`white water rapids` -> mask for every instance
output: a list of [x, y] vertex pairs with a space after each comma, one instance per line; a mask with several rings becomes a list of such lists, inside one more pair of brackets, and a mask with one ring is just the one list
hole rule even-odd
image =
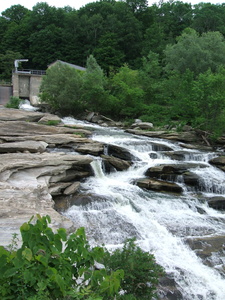
[[[82, 192], [98, 195], [100, 201], [94, 201], [86, 205], [73, 206], [66, 211], [65, 215], [73, 220], [77, 227], [84, 226], [90, 243], [99, 245], [104, 244], [109, 248], [113, 249], [121, 245], [127, 238], [136, 237], [139, 247], [154, 254], [158, 263], [162, 265], [167, 273], [173, 276], [184, 300], [225, 300], [225, 279], [218, 271], [203, 264], [201, 259], [188, 246], [184, 241], [189, 237], [205, 237], [213, 235], [225, 235], [225, 214], [209, 207], [207, 203], [201, 202], [195, 197], [195, 193], [187, 188], [180, 182], [184, 189], [184, 193], [180, 196], [143, 190], [133, 184], [134, 179], [143, 178], [143, 174], [149, 167], [164, 163], [179, 163], [154, 150], [155, 144], [169, 147], [176, 151], [185, 151], [177, 143], [173, 143], [163, 140], [131, 135], [115, 128], [105, 128], [88, 124], [87, 126], [94, 128], [92, 139], [107, 144], [113, 144], [127, 149], [135, 156], [139, 158], [127, 171], [115, 172], [106, 175], [102, 167], [100, 158], [96, 158], [92, 164], [95, 176], [88, 178], [81, 186]], [[224, 195], [225, 191], [225, 173], [208, 164], [208, 159], [215, 155], [198, 151], [188, 150], [189, 153], [185, 155], [185, 162], [196, 161], [206, 164], [206, 168], [195, 168], [190, 170], [201, 177], [202, 194], [206, 196]], [[66, 118], [62, 121], [67, 124], [77, 124], [78, 121], [70, 118]], [[154, 158], [149, 157], [149, 153], [154, 153]], [[202, 209], [206, 213], [200, 213], [198, 209]]]

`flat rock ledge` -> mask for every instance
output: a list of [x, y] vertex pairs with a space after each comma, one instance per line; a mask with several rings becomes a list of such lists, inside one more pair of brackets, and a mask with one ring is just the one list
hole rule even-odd
[[[19, 233], [19, 228], [23, 223], [28, 221], [32, 216], [37, 214], [50, 216], [52, 221], [51, 225], [53, 229], [64, 227], [70, 232], [74, 232], [74, 224], [55, 210], [55, 206], [54, 197], [61, 195], [69, 196], [75, 194], [79, 188], [80, 181], [86, 177], [92, 175], [92, 170], [91, 165], [92, 159], [90, 155], [83, 155], [76, 152], [76, 148], [80, 147], [87, 144], [91, 147], [97, 147], [87, 136], [91, 135], [90, 131], [85, 130], [79, 126], [71, 128], [60, 124], [60, 120], [57, 116], [43, 113], [26, 111], [13, 109], [7, 109], [1, 106], [0, 111], [0, 245], [6, 246], [9, 245], [12, 239], [12, 234]], [[54, 147], [67, 147], [71, 150], [67, 154], [60, 152], [49, 152], [49, 149], [54, 149]], [[59, 123], [59, 126], [48, 126], [53, 123]]]

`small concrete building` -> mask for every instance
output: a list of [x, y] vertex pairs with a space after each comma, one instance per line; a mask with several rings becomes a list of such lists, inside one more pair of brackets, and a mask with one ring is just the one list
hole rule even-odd
[[[12, 75], [12, 84], [6, 85], [0, 85], [0, 105], [5, 105], [9, 100], [11, 96], [14, 96], [23, 99], [27, 99], [30, 101], [31, 105], [35, 106], [39, 104], [39, 92], [42, 78], [47, 72], [43, 70], [20, 70], [16, 67], [19, 66], [15, 64], [15, 69]], [[56, 64], [58, 62], [65, 64], [71, 67], [81, 71], [85, 71], [87, 69], [76, 65], [59, 60], [54, 61], [56, 62], [51, 63], [48, 67], [49, 68]], [[17, 60], [20, 61], [28, 61], [26, 60]]]
[[38, 99], [39, 91], [43, 75], [47, 74], [46, 73], [45, 71], [37, 70], [32, 70], [22, 71], [18, 70], [15, 72], [13, 72], [12, 78], [13, 92], [13, 96], [23, 99], [28, 99], [32, 105], [36, 106], [39, 102], [39, 97]]

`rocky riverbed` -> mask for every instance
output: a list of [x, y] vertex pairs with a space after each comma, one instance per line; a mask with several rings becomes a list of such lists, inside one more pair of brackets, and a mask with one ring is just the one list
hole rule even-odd
[[[133, 155], [125, 148], [92, 140], [92, 132], [79, 125], [74, 126], [64, 125], [59, 117], [46, 113], [9, 109], [1, 107], [0, 113], [0, 245], [6, 246], [10, 244], [13, 233], [18, 233], [20, 226], [35, 214], [48, 215], [52, 218], [52, 228], [64, 227], [70, 232], [75, 231], [76, 223], [60, 214], [73, 204], [80, 205], [94, 201], [105, 201], [95, 194], [81, 194], [79, 185], [94, 173], [91, 164], [96, 157], [101, 157], [105, 172], [110, 173], [116, 170], [120, 171], [127, 170], [138, 158]], [[206, 161], [225, 172], [224, 137], [220, 138], [216, 146], [220, 148], [218, 152], [208, 142], [202, 132], [197, 132], [191, 129], [181, 133], [164, 131], [155, 131], [151, 124], [138, 122], [125, 131], [135, 135], [142, 135], [152, 138], [165, 139], [179, 143], [183, 150], [176, 151], [165, 145], [156, 142], [152, 143], [154, 152], [148, 155], [164, 154], [171, 159], [169, 163], [165, 163], [150, 167], [145, 173], [145, 177], [132, 182], [144, 189], [174, 195], [175, 199], [177, 195], [182, 195], [183, 191], [181, 186], [177, 182], [177, 178], [181, 177], [186, 186], [194, 191], [199, 189], [199, 176], [189, 170], [194, 168], [205, 169], [206, 164], [198, 162], [187, 162], [186, 158], [190, 155], [198, 155], [198, 150], [212, 151], [213, 155]], [[213, 234], [209, 236], [195, 237], [188, 237], [185, 242], [199, 257], [205, 265], [212, 267], [220, 265], [220, 273], [224, 275], [224, 265], [222, 261], [224, 257], [224, 235]], [[161, 279], [160, 287], [165, 297], [160, 299], [183, 299], [174, 285], [173, 280], [169, 276]], [[122, 126], [111, 120], [92, 113], [87, 116], [86, 120], [105, 126]], [[207, 201], [210, 207], [221, 211], [225, 211], [225, 199], [222, 193], [220, 197], [212, 197], [201, 201]], [[207, 213], [199, 208], [200, 215]], [[107, 154], [105, 150], [107, 146]]]
[[[65, 126], [57, 116], [45, 113], [8, 109], [1, 107], [0, 112], [0, 234], [0, 245], [6, 245], [10, 243], [12, 233], [17, 233], [23, 222], [28, 221], [30, 217], [38, 213], [42, 215], [49, 214], [52, 219], [53, 228], [64, 227], [70, 231], [74, 231], [74, 225], [71, 221], [60, 214], [63, 209], [68, 208], [70, 199], [74, 202], [74, 195], [78, 195], [80, 183], [93, 174], [91, 164], [94, 156], [101, 156], [107, 173], [115, 169], [119, 171], [128, 169], [136, 158], [131, 155], [127, 150], [117, 146], [107, 145], [107, 156], [104, 151], [105, 144], [91, 140], [92, 132], [78, 125], [74, 126]], [[186, 184], [190, 186], [198, 186], [198, 177], [187, 170], [187, 166], [182, 164], [175, 165], [151, 167], [146, 173], [146, 177], [136, 182], [142, 188], [165, 192], [182, 193], [181, 187], [174, 182], [177, 176], [182, 175]], [[161, 131], [147, 130], [145, 125], [140, 123], [127, 131], [133, 134], [143, 135], [151, 137], [164, 138], [175, 141], [179, 141], [184, 148], [184, 152], [177, 153], [167, 148], [159, 149], [160, 145], [155, 144], [155, 148], [176, 159], [183, 160], [183, 156], [187, 153], [189, 148], [213, 150], [199, 134], [191, 130], [181, 133]], [[211, 163], [225, 171], [225, 160], [222, 150], [216, 158], [211, 159]], [[222, 196], [215, 199], [208, 199], [211, 206], [223, 210], [225, 206], [225, 200]], [[110, 125], [118, 125], [107, 119], [100, 121], [99, 117], [94, 119], [106, 126], [108, 121]], [[221, 138], [218, 145], [223, 149], [223, 138]], [[189, 242], [192, 248], [197, 245]], [[59, 123], [54, 126], [48, 125]]]

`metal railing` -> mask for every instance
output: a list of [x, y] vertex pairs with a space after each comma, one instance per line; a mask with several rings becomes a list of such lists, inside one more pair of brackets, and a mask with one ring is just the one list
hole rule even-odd
[[44, 70], [38, 70], [24, 69], [20, 69], [22, 70], [20, 70], [15, 71], [14, 69], [14, 73], [25, 74], [40, 75], [45, 75], [46, 73], [46, 71]]

